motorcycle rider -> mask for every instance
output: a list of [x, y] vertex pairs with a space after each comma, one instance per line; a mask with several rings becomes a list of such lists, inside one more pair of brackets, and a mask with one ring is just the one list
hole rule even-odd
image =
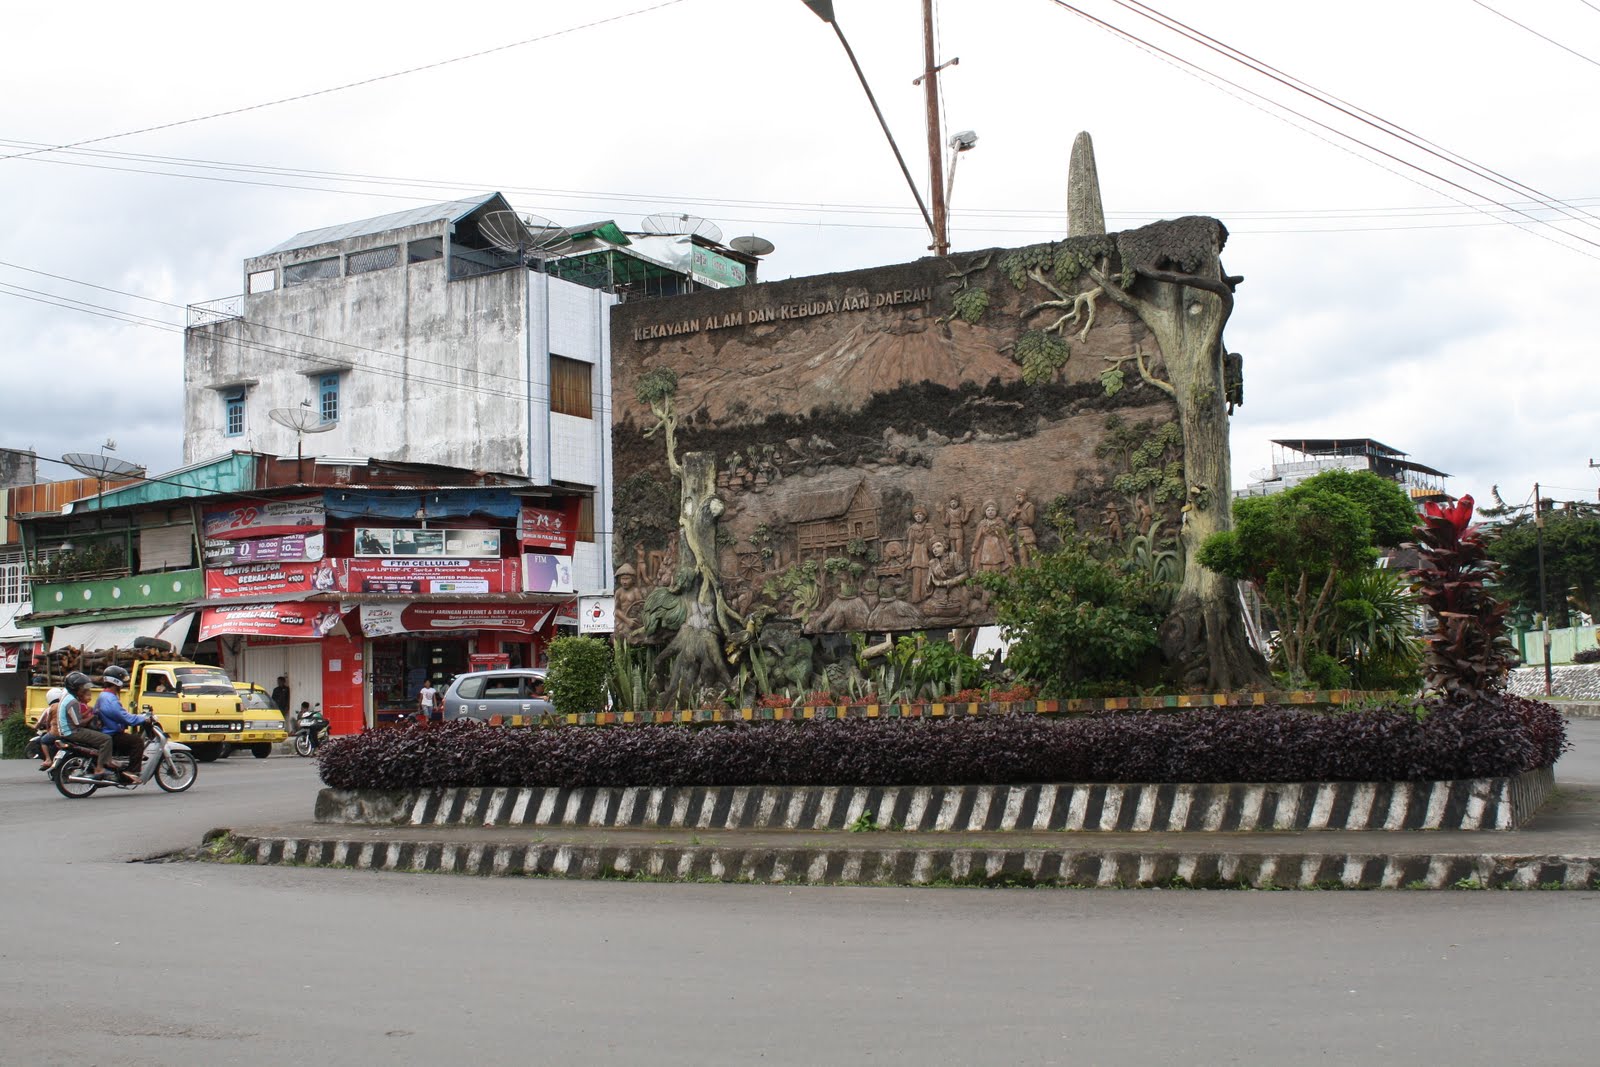
[[115, 665], [106, 668], [101, 680], [103, 688], [94, 707], [103, 724], [103, 728], [111, 735], [113, 753], [128, 758], [128, 768], [123, 778], [131, 784], [139, 781], [143, 758], [144, 745], [139, 733], [128, 728], [142, 725], [150, 721], [150, 716], [128, 712], [121, 703], [119, 693], [128, 686], [130, 678], [126, 669]]
[[113, 746], [110, 735], [96, 728], [101, 723], [93, 709], [86, 704], [93, 685], [91, 677], [77, 670], [67, 674], [64, 684], [68, 695], [61, 700], [58, 715], [58, 732], [62, 740], [73, 745], [89, 749], [95, 753], [95, 766], [93, 777], [102, 780], [113, 780], [107, 764]]
[[52, 767], [55, 754], [60, 737], [59, 730], [59, 705], [68, 693], [62, 687], [53, 687], [47, 691], [47, 710], [39, 717], [36, 727], [38, 732], [39, 752], [42, 764], [41, 770], [48, 772]]

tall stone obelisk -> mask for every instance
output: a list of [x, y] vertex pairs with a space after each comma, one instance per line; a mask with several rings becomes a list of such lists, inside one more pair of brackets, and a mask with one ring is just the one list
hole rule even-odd
[[1091, 136], [1084, 130], [1075, 139], [1070, 155], [1068, 189], [1068, 237], [1106, 234], [1105, 222]]

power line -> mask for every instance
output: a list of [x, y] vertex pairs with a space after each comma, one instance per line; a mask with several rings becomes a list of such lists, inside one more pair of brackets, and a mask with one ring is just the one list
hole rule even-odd
[[[1533, 35], [1593, 65], [1600, 66], [1600, 61], [1574, 49], [1551, 37], [1525, 24], [1498, 10], [1482, 0], [1471, 0], [1478, 6]], [[1594, 4], [1588, 4], [1586, 0], [1579, 0], [1592, 8]]]
[[144, 127], [138, 129], [86, 139], [10, 156], [0, 156], [0, 161], [103, 142], [250, 112], [285, 103], [301, 101], [450, 65], [578, 32], [675, 5], [685, 0], [661, 0], [649, 6], [468, 54], [308, 92], [292, 95], [255, 104]]
[[[1156, 53], [1188, 71], [1199, 72], [1200, 80], [1214, 79], [1250, 95], [1271, 106], [1393, 161], [1398, 165], [1428, 176], [1474, 197], [1482, 197], [1481, 193], [1435, 173], [1418, 164], [1395, 155], [1239, 84], [1084, 11], [1065, 0], [1050, 0], [1056, 5], [1095, 25], [1144, 49]], [[1465, 206], [1494, 217], [1492, 211], [1429, 185], [1348, 148], [1336, 145], [1370, 165], [1374, 165]], [[1598, 260], [1600, 256], [1568, 244], [1542, 231], [1530, 229], [1522, 222], [1508, 220], [1516, 227], [1566, 249]], [[1530, 222], [1554, 226], [1550, 222], [1485, 196], [1500, 209], [1524, 216]], [[1556, 232], [1600, 249], [1600, 242], [1556, 228]], [[1304, 127], [1295, 127], [1332, 145], [1336, 143]]]

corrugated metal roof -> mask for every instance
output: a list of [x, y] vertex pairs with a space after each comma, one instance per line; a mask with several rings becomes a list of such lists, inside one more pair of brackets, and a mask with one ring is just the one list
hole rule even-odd
[[436, 203], [366, 219], [301, 232], [261, 254], [268, 255], [443, 220], [458, 221], [475, 210], [498, 199], [502, 206], [510, 209], [501, 194], [494, 192], [471, 198]]

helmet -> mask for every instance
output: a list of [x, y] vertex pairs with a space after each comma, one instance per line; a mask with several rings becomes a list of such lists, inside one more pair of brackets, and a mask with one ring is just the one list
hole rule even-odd
[[128, 683], [130, 679], [130, 675], [127, 669], [117, 665], [112, 665], [107, 667], [103, 673], [103, 677], [116, 679], [120, 685], [125, 687]]
[[68, 691], [64, 688], [60, 687], [51, 687], [46, 694], [47, 704], [56, 704], [68, 695]]
[[92, 679], [86, 674], [80, 671], [73, 671], [67, 675], [64, 681], [65, 687], [69, 694], [74, 694], [83, 688], [93, 685]]
[[102, 676], [100, 684], [104, 687], [109, 688], [120, 689], [125, 688], [127, 683], [126, 679], [119, 678], [109, 673]]

